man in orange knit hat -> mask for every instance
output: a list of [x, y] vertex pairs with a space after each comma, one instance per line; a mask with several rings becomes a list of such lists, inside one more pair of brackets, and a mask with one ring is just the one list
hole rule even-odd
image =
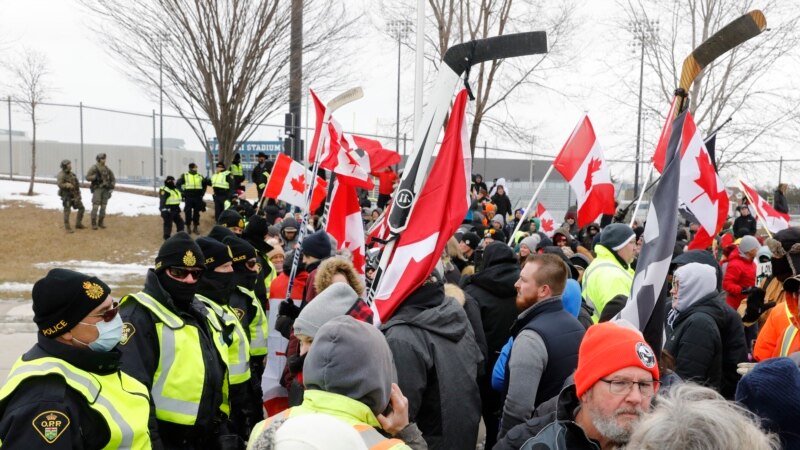
[[605, 322], [589, 327], [579, 348], [578, 363], [573, 382], [566, 385], [557, 397], [539, 407], [534, 417], [510, 430], [493, 449], [580, 449], [605, 450], [625, 446], [636, 425], [650, 409], [652, 400], [659, 387], [659, 370], [654, 353], [638, 331], [615, 323]]

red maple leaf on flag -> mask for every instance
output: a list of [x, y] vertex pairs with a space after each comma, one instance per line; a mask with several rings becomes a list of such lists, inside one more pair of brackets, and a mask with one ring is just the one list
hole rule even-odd
[[[716, 169], [710, 161], [707, 152], [701, 151], [699, 155], [695, 158], [697, 162], [699, 170], [699, 177], [693, 181], [704, 191], [704, 193], [713, 199], [713, 196], [718, 192], [717, 185], [717, 176]], [[692, 202], [699, 197], [704, 194], [699, 194]]]
[[588, 192], [592, 185], [593, 173], [598, 171], [600, 169], [602, 162], [600, 159], [592, 158], [588, 166], [587, 171], [586, 177], [584, 183], [585, 191]]
[[302, 174], [297, 178], [292, 178], [290, 181], [291, 186], [293, 190], [299, 193], [303, 193], [305, 190], [305, 179], [304, 174]]
[[553, 221], [552, 219], [544, 219], [542, 220], [541, 221], [541, 227], [544, 232], [549, 232], [554, 230], [554, 226]]

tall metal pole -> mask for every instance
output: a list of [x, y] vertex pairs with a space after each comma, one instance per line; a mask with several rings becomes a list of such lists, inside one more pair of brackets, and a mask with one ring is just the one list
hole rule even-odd
[[779, 169], [778, 184], [780, 185], [782, 182], [782, 169], [783, 161], [783, 157], [781, 154], [779, 162]]
[[79, 104], [79, 120], [80, 124], [79, 128], [80, 132], [80, 169], [81, 177], [85, 176], [86, 172], [84, 166], [84, 145], [83, 122], [83, 107], [82, 100]]
[[485, 140], [483, 148], [484, 152], [483, 159], [483, 179], [484, 183], [487, 178], [487, 143]]
[[290, 31], [291, 36], [290, 41], [290, 56], [289, 105], [289, 111], [294, 117], [294, 125], [292, 135], [292, 142], [291, 157], [297, 161], [303, 161], [303, 156], [301, 146], [300, 132], [301, 128], [301, 110], [303, 79], [302, 63], [303, 29], [303, 0], [291, 0]]
[[396, 144], [395, 148], [398, 149], [399, 147], [399, 131], [400, 109], [400, 77], [401, 73], [400, 69], [401, 61], [401, 35], [402, 31], [398, 27], [396, 38], [397, 36], [397, 78], [396, 101]]
[[413, 131], [416, 132], [417, 127], [420, 122], [422, 114], [422, 93], [424, 61], [424, 39], [425, 17], [425, 0], [417, 0], [417, 7], [416, 34], [415, 57], [415, 79], [414, 102], [414, 127]]
[[155, 192], [158, 188], [157, 183], [157, 170], [158, 164], [157, 166], [156, 139], [157, 135], [156, 130], [156, 113], [154, 109], [152, 112], [152, 132], [153, 140], [152, 138], [153, 156], [153, 164], [154, 162], [153, 171], [153, 186]]
[[642, 113], [643, 91], [643, 75], [644, 53], [644, 35], [640, 36], [641, 41], [640, 72], [639, 95], [638, 102], [637, 125], [637, 133], [636, 148], [634, 182], [634, 198], [638, 198], [639, 188], [640, 157], [641, 153]]
[[158, 49], [158, 88], [159, 92], [158, 97], [158, 115], [160, 124], [159, 127], [159, 139], [160, 157], [161, 157], [159, 173], [163, 178], [164, 174], [164, 53], [162, 49], [164, 40], [159, 38]]
[[9, 96], [7, 97], [8, 105], [8, 128], [9, 150], [9, 180], [13, 179], [13, 162], [12, 127], [11, 104], [11, 97]]

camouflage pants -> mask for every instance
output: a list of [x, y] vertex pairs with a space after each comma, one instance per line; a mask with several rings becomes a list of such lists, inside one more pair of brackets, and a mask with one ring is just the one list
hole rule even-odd
[[110, 189], [97, 187], [93, 192], [92, 199], [92, 204], [91, 219], [93, 224], [98, 223], [98, 218], [102, 225], [106, 212], [106, 206], [108, 201], [111, 196], [112, 190]]
[[73, 208], [77, 210], [76, 224], [80, 224], [82, 220], [85, 210], [85, 208], [80, 198], [76, 198], [62, 197], [63, 213], [64, 219], [64, 223], [69, 225], [69, 219], [70, 213]]

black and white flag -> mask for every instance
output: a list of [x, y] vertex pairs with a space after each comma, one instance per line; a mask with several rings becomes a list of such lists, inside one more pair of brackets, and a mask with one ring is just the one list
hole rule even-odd
[[[682, 113], [674, 120], [666, 152], [665, 167], [650, 205], [643, 234], [643, 245], [639, 257], [629, 300], [625, 306], [615, 318], [628, 321], [640, 330], [644, 331], [653, 313], [664, 286], [673, 255], [679, 218], [678, 214], [680, 174], [680, 152], [683, 125], [686, 114]], [[660, 343], [663, 326], [663, 319], [661, 324], [652, 324], [659, 328], [645, 333], [645, 337], [653, 336], [653, 340]], [[658, 352], [661, 347], [648, 340], [651, 346]]]

